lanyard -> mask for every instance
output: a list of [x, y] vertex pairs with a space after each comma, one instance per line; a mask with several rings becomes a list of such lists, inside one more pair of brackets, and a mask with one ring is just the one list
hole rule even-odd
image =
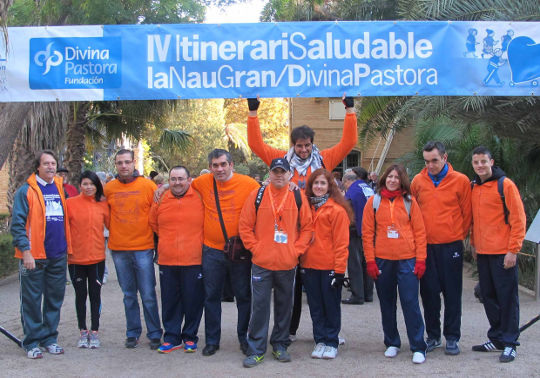
[[272, 187], [270, 184], [268, 187], [270, 196], [270, 200], [273, 213], [275, 222], [275, 226], [277, 229], [278, 221], [278, 216], [280, 220], [281, 218], [281, 212], [283, 208], [285, 201], [287, 198], [288, 194], [287, 192], [285, 193], [281, 202], [276, 211], [273, 198]]
[[397, 197], [392, 201], [389, 200], [390, 204], [390, 211], [392, 226], [396, 225], [395, 224], [394, 217], [394, 208], [395, 202]]

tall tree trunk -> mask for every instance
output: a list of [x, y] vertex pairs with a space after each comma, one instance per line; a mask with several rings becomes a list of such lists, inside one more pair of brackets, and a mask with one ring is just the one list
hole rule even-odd
[[70, 115], [68, 120], [66, 136], [66, 149], [64, 165], [69, 171], [69, 180], [72, 184], [76, 183], [81, 173], [84, 163], [83, 158], [86, 151], [85, 144], [85, 130], [86, 118], [90, 102], [72, 102], [70, 105]]
[[7, 159], [16, 138], [23, 125], [27, 115], [31, 108], [31, 103], [5, 103], [0, 105], [0, 170]]

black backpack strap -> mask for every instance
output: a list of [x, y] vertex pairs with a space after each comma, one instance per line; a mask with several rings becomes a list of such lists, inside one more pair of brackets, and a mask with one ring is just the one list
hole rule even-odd
[[293, 190], [294, 196], [295, 196], [295, 200], [298, 211], [299, 213], [302, 205], [302, 199], [300, 191], [300, 189], [296, 188], [298, 189]]
[[507, 176], [503, 176], [498, 179], [497, 185], [498, 191], [502, 201], [505, 224], [508, 224], [508, 221], [509, 211], [506, 205], [504, 191], [504, 180]]
[[225, 240], [225, 242], [227, 242], [229, 238], [228, 237], [224, 223], [224, 222], [220, 206], [218, 194], [217, 185], [215, 178], [213, 178], [213, 184], [215, 199], [217, 212], [218, 214], [221, 227]]
[[262, 201], [263, 195], [266, 188], [266, 185], [264, 185], [260, 187], [255, 198], [255, 203], [254, 201], [256, 215], [258, 212], [258, 210]]

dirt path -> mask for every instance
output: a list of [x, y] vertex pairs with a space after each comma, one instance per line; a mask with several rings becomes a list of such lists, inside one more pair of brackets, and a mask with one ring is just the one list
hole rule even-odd
[[[66, 353], [62, 357], [45, 354], [43, 360], [28, 360], [22, 350], [4, 336], [0, 334], [0, 375], [4, 377], [55, 376], [77, 377], [114, 376], [120, 377], [167, 376], [267, 376], [271, 375], [294, 376], [423, 376], [428, 375], [457, 376], [540, 376], [540, 323], [533, 326], [523, 333], [517, 359], [511, 364], [498, 363], [498, 353], [472, 353], [471, 345], [485, 341], [488, 324], [482, 306], [472, 295], [474, 283], [467, 267], [464, 273], [463, 314], [461, 347], [462, 353], [455, 357], [445, 356], [442, 347], [427, 355], [426, 364], [413, 366], [400, 310], [398, 323], [403, 344], [401, 353], [392, 361], [383, 356], [384, 349], [378, 302], [357, 306], [342, 306], [342, 336], [346, 338], [346, 344], [340, 348], [338, 358], [332, 361], [310, 359], [313, 342], [309, 314], [305, 298], [298, 340], [289, 348], [293, 361], [285, 364], [273, 360], [271, 353], [267, 353], [265, 362], [256, 368], [246, 369], [242, 367], [242, 356], [235, 337], [236, 309], [234, 303], [223, 303], [222, 338], [220, 351], [212, 357], [203, 357], [199, 350], [196, 354], [186, 354], [180, 351], [167, 355], [161, 355], [149, 349], [147, 339], [143, 337], [138, 348], [131, 350], [124, 348], [125, 322], [121, 292], [116, 279], [112, 262], [107, 262], [112, 274], [103, 290], [103, 309], [100, 332], [103, 346], [95, 350], [76, 349], [78, 336], [73, 287], [67, 287], [59, 331], [59, 343], [65, 347]], [[0, 324], [18, 335], [22, 334], [19, 316], [19, 292], [17, 276], [13, 276], [0, 282]], [[521, 325], [540, 312], [540, 304], [522, 292], [520, 296], [521, 308]], [[204, 344], [204, 320], [199, 331], [201, 351]]]

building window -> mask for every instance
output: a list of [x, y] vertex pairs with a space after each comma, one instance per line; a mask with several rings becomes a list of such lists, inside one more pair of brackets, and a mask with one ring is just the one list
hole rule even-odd
[[330, 99], [329, 102], [329, 119], [332, 120], [341, 120], [345, 119], [346, 111], [341, 99]]

